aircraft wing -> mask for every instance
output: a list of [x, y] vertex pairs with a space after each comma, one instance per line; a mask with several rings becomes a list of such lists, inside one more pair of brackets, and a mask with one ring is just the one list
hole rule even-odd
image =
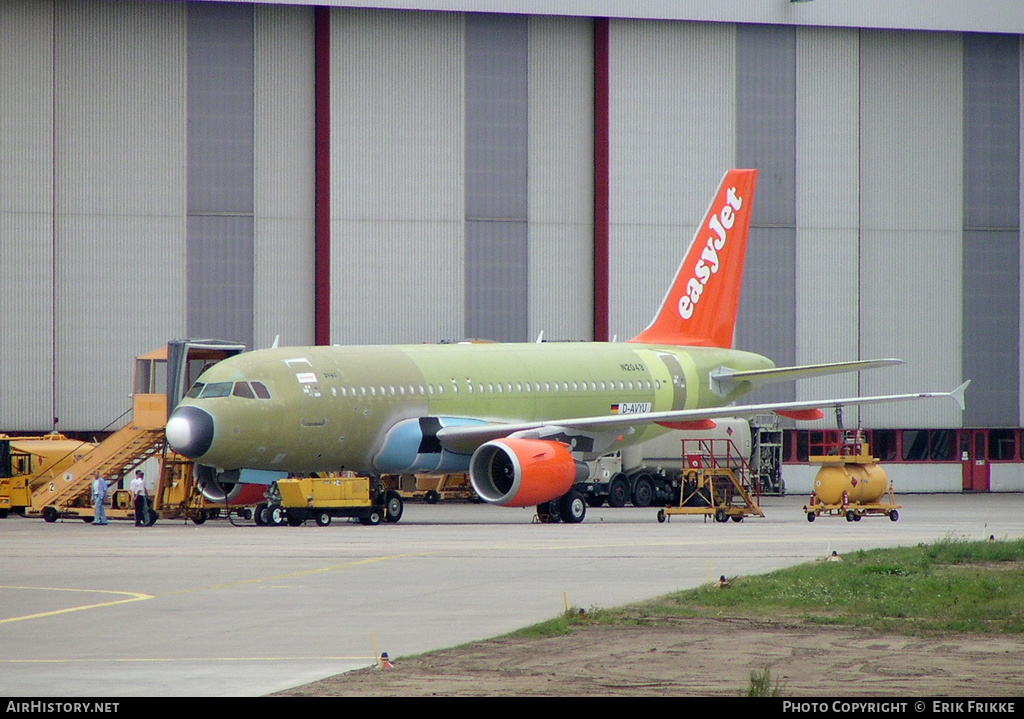
[[443, 447], [451, 451], [468, 454], [484, 442], [513, 435], [526, 437], [557, 434], [557, 438], [574, 435], [605, 436], [632, 433], [636, 427], [654, 423], [662, 424], [688, 422], [729, 417], [749, 417], [770, 412], [783, 412], [794, 413], [808, 410], [841, 407], [848, 405], [865, 405], [948, 397], [957, 402], [962, 411], [965, 407], [964, 394], [970, 379], [950, 392], [935, 392], [859, 397], [810, 401], [781, 402], [643, 413], [502, 424], [452, 426], [439, 429], [436, 436]]
[[773, 383], [841, 373], [859, 371], [895, 365], [904, 364], [903, 360], [892, 358], [841, 362], [746, 371], [738, 371], [725, 367], [720, 367], [710, 373], [711, 388], [717, 394], [724, 397], [741, 383], [748, 383], [756, 388]]

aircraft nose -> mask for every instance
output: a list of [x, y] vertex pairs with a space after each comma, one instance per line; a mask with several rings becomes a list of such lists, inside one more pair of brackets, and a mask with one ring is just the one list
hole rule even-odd
[[192, 460], [203, 456], [208, 452], [212, 444], [214, 436], [214, 421], [212, 416], [204, 410], [193, 406], [183, 406], [174, 410], [166, 425], [165, 434], [168, 442], [174, 450]]

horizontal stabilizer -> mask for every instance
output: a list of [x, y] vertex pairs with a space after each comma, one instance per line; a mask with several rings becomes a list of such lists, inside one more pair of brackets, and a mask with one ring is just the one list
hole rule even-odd
[[903, 364], [903, 360], [893, 358], [881, 359], [840, 362], [777, 368], [761, 370], [736, 371], [726, 367], [721, 367], [711, 372], [710, 377], [711, 389], [720, 396], [727, 396], [742, 383], [747, 383], [752, 389], [774, 383], [858, 371]]

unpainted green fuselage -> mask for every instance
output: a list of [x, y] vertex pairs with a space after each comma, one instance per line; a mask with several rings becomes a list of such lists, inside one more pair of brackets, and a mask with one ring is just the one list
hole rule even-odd
[[[382, 466], [381, 451], [391, 429], [404, 420], [429, 417], [492, 423], [544, 421], [556, 426], [559, 420], [722, 406], [745, 394], [751, 387], [741, 382], [725, 397], [712, 392], [708, 374], [721, 366], [740, 371], [774, 367], [764, 356], [730, 349], [646, 345], [627, 343], [560, 343], [504, 344], [478, 343], [392, 346], [335, 346], [278, 348], [245, 353], [220, 362], [203, 373], [192, 393], [178, 405], [200, 407], [214, 416], [215, 432], [211, 447], [195, 462], [223, 469], [251, 468], [297, 473], [347, 469], [364, 473], [402, 471], [401, 467]], [[269, 398], [249, 397], [244, 389], [209, 397], [195, 391], [200, 386], [231, 384], [261, 382], [269, 392]], [[654, 423], [639, 421], [633, 433], [624, 433], [615, 448], [647, 440], [666, 430]]]

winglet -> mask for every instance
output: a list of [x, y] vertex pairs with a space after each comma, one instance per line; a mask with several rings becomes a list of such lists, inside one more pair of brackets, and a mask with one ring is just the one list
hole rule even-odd
[[971, 384], [971, 380], [967, 380], [960, 385], [949, 394], [958, 404], [962, 412], [965, 409], [965, 397], [964, 397], [966, 388]]
[[672, 284], [651, 324], [630, 342], [649, 344], [705, 346], [727, 348], [732, 347], [757, 175], [757, 169], [732, 169], [725, 173], [718, 190], [693, 238]]

